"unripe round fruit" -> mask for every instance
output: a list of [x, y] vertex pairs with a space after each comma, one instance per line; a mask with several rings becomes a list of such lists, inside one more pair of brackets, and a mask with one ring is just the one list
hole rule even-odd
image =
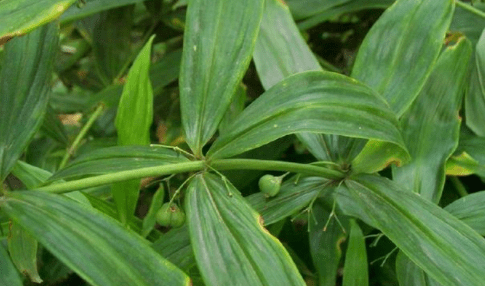
[[272, 175], [266, 174], [259, 179], [259, 183], [258, 183], [260, 191], [265, 194], [266, 197], [272, 197], [278, 194], [280, 190], [282, 179], [282, 177], [276, 177]]
[[158, 224], [162, 226], [169, 227], [179, 227], [183, 225], [185, 221], [185, 214], [175, 203], [169, 204], [171, 203], [164, 203], [160, 209], [157, 213], [156, 218]]

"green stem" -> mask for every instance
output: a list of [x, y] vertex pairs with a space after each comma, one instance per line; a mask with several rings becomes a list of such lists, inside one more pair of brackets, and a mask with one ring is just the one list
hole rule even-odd
[[456, 6], [458, 6], [468, 11], [481, 17], [485, 18], [485, 13], [480, 10], [477, 9], [472, 6], [457, 0], [458, 1], [455, 1]]
[[71, 155], [75, 152], [79, 145], [81, 141], [85, 136], [96, 120], [101, 114], [104, 109], [104, 105], [100, 104], [96, 109], [95, 111], [91, 116], [88, 121], [83, 127], [75, 139], [71, 146], [67, 151], [62, 160], [59, 166], [59, 169], [63, 169], [69, 160]]
[[302, 174], [318, 176], [330, 179], [342, 179], [346, 175], [339, 171], [322, 167], [318, 167], [313, 165], [287, 162], [283, 161], [275, 161], [251, 159], [224, 159], [222, 160], [216, 160], [211, 162], [210, 164], [214, 169], [221, 170], [247, 169], [256, 170], [281, 171], [287, 172], [300, 173]]
[[460, 196], [463, 197], [468, 195], [468, 193], [465, 187], [461, 181], [455, 176], [453, 176], [449, 178]]
[[[188, 162], [129, 170], [72, 181], [59, 183], [39, 188], [38, 190], [54, 193], [64, 193], [86, 188], [97, 186], [146, 177], [157, 176], [180, 173], [198, 171], [204, 170], [208, 167], [205, 161]], [[215, 169], [220, 170], [242, 170], [246, 169], [257, 170], [262, 170], [281, 171], [299, 173], [310, 175], [318, 176], [330, 179], [341, 179], [346, 175], [339, 171], [305, 164], [277, 161], [272, 161], [249, 159], [227, 159], [223, 160], [216, 160], [211, 162], [210, 166]]]

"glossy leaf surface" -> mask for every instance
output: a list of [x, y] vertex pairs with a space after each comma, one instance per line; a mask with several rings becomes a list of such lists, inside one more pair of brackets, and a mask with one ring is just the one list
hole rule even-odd
[[253, 102], [234, 122], [229, 129], [230, 131], [219, 137], [213, 144], [207, 155], [212, 158], [230, 157], [257, 147], [261, 146], [285, 135], [303, 132], [308, 132], [334, 134], [360, 138], [372, 138], [377, 140], [389, 142], [405, 150], [396, 118], [383, 99], [366, 86], [361, 84], [350, 78], [330, 72], [310, 71], [291, 76], [270, 89]]
[[259, 28], [263, 10], [263, 0], [228, 1], [222, 0], [192, 0], [188, 6], [184, 39], [184, 48], [180, 78], [180, 93], [182, 120], [186, 136], [186, 141], [197, 156], [201, 156], [202, 148], [214, 134], [230, 103], [250, 61]]
[[0, 26], [0, 45], [1, 45], [13, 37], [22, 36], [35, 29], [59, 17], [67, 8], [77, 0], [39, 0], [35, 1], [27, 0], [4, 0], [0, 2], [0, 18], [2, 22]]
[[186, 196], [185, 209], [187, 213], [188, 223], [191, 240], [197, 263], [205, 283], [211, 285], [305, 285], [295, 265], [281, 243], [267, 231], [263, 228], [261, 218], [247, 203], [240, 195], [239, 191], [215, 175], [207, 174], [199, 174], [191, 180]]
[[81, 177], [91, 175], [97, 175], [154, 166], [184, 162], [189, 160], [179, 153], [162, 146], [153, 145], [151, 146], [119, 146], [99, 149], [81, 156], [70, 164], [65, 168], [54, 174], [50, 180], [68, 179], [77, 177]]
[[401, 125], [403, 129], [403, 136], [412, 158], [411, 162], [401, 167], [393, 169], [393, 179], [399, 184], [412, 191], [419, 193], [422, 197], [438, 203], [442, 192], [445, 180], [445, 165], [447, 160], [452, 154], [458, 144], [460, 129], [460, 122], [459, 113], [466, 84], [468, 62], [471, 52], [471, 44], [463, 36], [459, 42], [443, 51], [424, 87], [414, 102], [401, 118]]
[[395, 183], [387, 179], [373, 175], [360, 175], [344, 183], [338, 191], [340, 196], [349, 197], [355, 205], [340, 205], [346, 213], [360, 218], [380, 230], [415, 263], [436, 281], [445, 285], [480, 285], [485, 271], [485, 239], [468, 226], [447, 212], [416, 194], [405, 190]]
[[[416, 97], [427, 79], [439, 54], [444, 39], [452, 18], [454, 7], [454, 1], [448, 0], [429, 1], [425, 0], [400, 0], [387, 9], [371, 29], [364, 40], [360, 48], [353, 67], [352, 76], [373, 88], [386, 99], [394, 112], [399, 116], [406, 110]], [[382, 41], [388, 43], [383, 46]]]
[[85, 207], [65, 197], [39, 192], [27, 191], [23, 192], [13, 192], [0, 199], [0, 207], [16, 222], [31, 233], [41, 244], [89, 283], [95, 285], [120, 285], [128, 283], [134, 285], [189, 285], [189, 279], [185, 274], [153, 251], [144, 240], [122, 227], [119, 223], [108, 217]]
[[14, 39], [5, 45], [5, 55], [0, 77], [0, 183], [4, 180], [42, 123], [45, 111], [47, 107], [48, 95], [50, 91], [51, 75], [53, 71], [53, 62], [57, 52], [58, 32], [57, 25], [53, 23], [40, 28], [26, 36]]

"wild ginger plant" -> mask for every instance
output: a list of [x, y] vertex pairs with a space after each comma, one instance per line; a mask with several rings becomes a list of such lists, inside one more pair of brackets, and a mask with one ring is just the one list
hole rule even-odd
[[[485, 274], [485, 193], [464, 186], [458, 176], [484, 177], [484, 119], [485, 13], [484, 4], [447, 0], [317, 1], [280, 0], [100, 1], [50, 0], [4, 0], [0, 2], [0, 101], [0, 178], [2, 195], [0, 199], [1, 242], [0, 247], [0, 280], [6, 285], [22, 285], [28, 281], [50, 285], [81, 277], [80, 285], [359, 285], [394, 283], [401, 285], [482, 285]], [[361, 41], [356, 56], [340, 69], [315, 54], [303, 34], [328, 21], [339, 24], [359, 22], [359, 11], [370, 7], [384, 10]], [[390, 273], [371, 275], [369, 254], [383, 253]], [[296, 237], [307, 253], [294, 250], [287, 232]], [[444, 185], [447, 175], [461, 198], [457, 199]], [[384, 246], [364, 240], [372, 236], [389, 239]], [[297, 225], [304, 224], [304, 232], [296, 232]]]

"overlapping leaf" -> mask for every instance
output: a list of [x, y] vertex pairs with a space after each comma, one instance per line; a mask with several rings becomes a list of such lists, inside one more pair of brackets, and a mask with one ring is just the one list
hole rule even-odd
[[25, 274], [29, 277], [31, 281], [37, 283], [41, 283], [42, 281], [37, 269], [37, 251], [38, 245], [37, 240], [24, 230], [21, 226], [14, 222], [10, 227], [10, 231], [8, 239], [8, 249], [13, 262], [17, 268], [20, 272]]
[[468, 225], [481, 235], [485, 236], [485, 192], [481, 190], [481, 192], [474, 193], [461, 198], [446, 206], [444, 209]]
[[[359, 50], [352, 72], [353, 77], [370, 86], [386, 98], [392, 109], [399, 117], [408, 108], [420, 91], [429, 75], [438, 56], [444, 39], [452, 18], [454, 7], [454, 0], [438, 0], [434, 1], [420, 0], [400, 0], [387, 9], [371, 29], [364, 40]], [[383, 40], [387, 44], [382, 44]]]
[[[48, 95], [50, 91], [51, 74], [53, 70], [54, 58], [57, 52], [58, 34], [57, 24], [53, 23], [40, 28], [24, 37], [14, 39], [5, 45], [5, 55], [0, 78], [0, 183], [3, 181], [31, 139], [42, 123], [44, 114], [47, 107]], [[0, 5], [5, 5], [3, 0]]]
[[65, 197], [41, 192], [27, 191], [23, 192], [13, 192], [4, 197], [0, 198], [0, 206], [12, 219], [32, 234], [47, 249], [89, 283], [95, 285], [165, 285], [189, 285], [190, 279], [181, 271], [150, 248], [146, 241], [122, 227], [118, 222], [94, 210], [85, 207]]
[[339, 196], [351, 199], [353, 204], [348, 205], [338, 202], [347, 214], [361, 218], [381, 231], [392, 241], [415, 263], [436, 281], [444, 285], [481, 285], [485, 271], [485, 239], [464, 223], [452, 215], [414, 193], [409, 192], [387, 179], [373, 175], [361, 175], [344, 183], [338, 191]]
[[81, 156], [65, 168], [54, 174], [50, 180], [68, 179], [76, 177], [83, 177], [89, 175], [98, 175], [115, 172], [162, 165], [175, 163], [188, 162], [188, 159], [179, 153], [165, 147], [153, 145], [151, 146], [119, 146], [99, 149]]
[[186, 271], [187, 271], [196, 264], [194, 255], [190, 241], [189, 231], [186, 225], [179, 228], [172, 229], [168, 232], [163, 235], [156, 241], [152, 245], [153, 249], [163, 256], [165, 258], [178, 267]]
[[193, 178], [189, 186], [185, 203], [191, 240], [197, 263], [206, 284], [215, 285], [306, 285], [291, 258], [279, 241], [273, 237], [263, 228], [261, 218], [244, 200], [236, 189], [215, 175], [207, 174], [200, 174]]
[[310, 71], [291, 76], [270, 89], [253, 102], [234, 122], [228, 132], [219, 137], [213, 144], [206, 156], [213, 158], [229, 157], [263, 145], [285, 135], [303, 132], [308, 132], [334, 134], [360, 138], [370, 138], [391, 143], [405, 150], [396, 117], [385, 102], [374, 92], [369, 88], [348, 77], [328, 72]]
[[399, 252], [396, 258], [396, 275], [400, 286], [442, 286], [440, 284], [430, 277], [421, 269], [414, 263], [403, 253]]
[[28, 0], [4, 0], [0, 2], [0, 18], [2, 22], [0, 26], [0, 45], [1, 45], [10, 39], [17, 36], [22, 36], [38, 27], [43, 25], [59, 17], [67, 8], [77, 0], [38, 0], [34, 1]]
[[412, 158], [411, 162], [401, 167], [393, 169], [393, 179], [399, 184], [415, 192], [420, 193], [422, 197], [438, 204], [445, 181], [445, 167], [446, 161], [451, 155], [458, 144], [460, 129], [460, 122], [459, 113], [466, 84], [468, 62], [471, 52], [471, 44], [463, 36], [458, 43], [445, 49], [440, 57], [420, 94], [411, 106], [401, 118], [401, 125], [403, 129], [403, 136]]
[[214, 134], [228, 107], [250, 61], [259, 28], [263, 10], [263, 0], [228, 1], [222, 0], [192, 0], [188, 7], [184, 40], [184, 48], [180, 81], [180, 94], [182, 117], [187, 142], [197, 156], [202, 156], [202, 148]]
[[11, 260], [7, 251], [4, 247], [3, 244], [0, 244], [0, 272], [2, 276], [2, 280], [0, 280], [0, 285], [5, 286], [22, 286], [23, 284], [17, 271]]
[[470, 86], [465, 98], [466, 123], [469, 128], [479, 136], [485, 136], [485, 131], [484, 124], [485, 118], [483, 110], [485, 109], [485, 82], [484, 84], [485, 76], [485, 31], [484, 29], [476, 46], [475, 55], [475, 64], [471, 64]]
[[[330, 217], [330, 211], [324, 204], [323, 200], [317, 200], [313, 206], [309, 215], [309, 236], [310, 248], [313, 262], [317, 271], [320, 286], [333, 286], [337, 283], [337, 279], [340, 262], [342, 255], [342, 244], [346, 241], [348, 234], [344, 232], [341, 226], [334, 218]], [[348, 228], [348, 221], [346, 218], [343, 222], [344, 226]]]
[[346, 253], [344, 269], [343, 286], [365, 286], [369, 285], [369, 278], [367, 257], [365, 239], [361, 229], [355, 220], [350, 220], [350, 228], [349, 241]]

